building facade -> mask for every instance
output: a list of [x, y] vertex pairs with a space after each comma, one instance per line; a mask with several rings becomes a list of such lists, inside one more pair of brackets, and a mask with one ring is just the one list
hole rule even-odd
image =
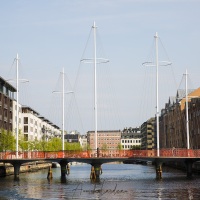
[[3, 129], [8, 131], [12, 131], [13, 115], [13, 102], [12, 104], [14, 97], [14, 92], [16, 92], [16, 89], [1, 77], [0, 78], [0, 129]]
[[[110, 150], [115, 150], [119, 149], [119, 148], [121, 144], [121, 131], [119, 130], [114, 130], [110, 131], [98, 131], [97, 134], [97, 146], [99, 149]], [[93, 131], [88, 131], [87, 134], [87, 144], [89, 145], [90, 149], [94, 150], [95, 148], [95, 132]]]
[[156, 118], [152, 117], [141, 125], [141, 149], [146, 150], [152, 150], [156, 148], [156, 134], [155, 129], [156, 131], [155, 124], [155, 119]]
[[76, 131], [72, 131], [72, 132], [65, 134], [64, 137], [65, 141], [71, 143], [79, 143], [80, 141], [80, 133], [79, 133]]
[[[186, 118], [186, 105], [185, 90], [178, 90], [176, 95], [174, 98], [170, 98], [164, 109], [162, 110], [160, 120], [160, 147], [163, 148], [187, 148], [187, 141]], [[189, 146], [194, 149], [200, 147], [199, 138], [200, 140], [200, 124], [199, 126], [200, 119], [199, 114], [200, 116], [200, 105], [199, 101], [200, 97], [200, 88], [199, 88], [195, 90], [189, 90], [188, 99], [188, 105], [189, 127]]]
[[129, 127], [131, 128], [124, 128], [121, 134], [121, 145], [122, 149], [126, 150], [131, 149], [137, 149], [141, 148], [141, 133], [140, 128], [135, 128]]
[[[60, 128], [41, 115], [33, 109], [31, 107], [25, 106], [21, 106], [19, 103], [19, 126], [18, 124], [19, 130], [19, 137], [24, 140], [27, 141], [32, 141], [36, 140], [39, 141], [43, 140], [47, 141], [52, 138], [55, 137], [61, 137], [61, 132]], [[17, 121], [17, 114], [16, 112], [17, 108], [17, 104], [15, 100], [13, 102], [13, 133], [16, 133]]]

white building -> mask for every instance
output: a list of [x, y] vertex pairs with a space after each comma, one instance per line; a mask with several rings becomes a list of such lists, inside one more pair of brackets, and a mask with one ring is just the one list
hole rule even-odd
[[141, 139], [139, 138], [125, 138], [127, 139], [124, 138], [122, 139], [121, 140], [122, 149], [126, 150], [131, 149], [138, 146], [139, 148], [141, 145]]
[[[27, 106], [21, 106], [19, 103], [19, 134], [20, 132], [19, 137], [24, 137], [22, 138], [26, 141], [32, 141], [37, 140], [39, 141], [43, 139], [47, 141], [52, 138], [55, 137], [61, 137], [61, 131], [59, 127], [55, 125], [47, 119], [39, 115], [39, 113]], [[17, 121], [17, 115], [16, 111], [17, 109], [17, 105], [16, 101], [13, 101], [13, 132], [16, 133]]]

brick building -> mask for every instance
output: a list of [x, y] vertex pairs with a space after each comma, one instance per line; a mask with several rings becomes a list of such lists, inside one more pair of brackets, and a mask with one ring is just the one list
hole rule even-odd
[[16, 92], [16, 89], [1, 77], [0, 78], [0, 129], [3, 129], [8, 131], [12, 131], [12, 127], [13, 109], [13, 102], [12, 104], [14, 97], [14, 92]]
[[[185, 107], [186, 101], [185, 94], [185, 90], [178, 90], [176, 96], [174, 97], [170, 97], [168, 102], [165, 106], [161, 113], [160, 122], [160, 148], [187, 148], [187, 144], [186, 121], [186, 111]], [[189, 90], [188, 95], [188, 105], [189, 123], [190, 147], [193, 148], [198, 148], [200, 147], [200, 143], [198, 142], [200, 138], [200, 124], [199, 126], [200, 118], [200, 105], [199, 101], [200, 97], [200, 88], [199, 88], [195, 90]]]
[[[119, 149], [119, 147], [121, 143], [121, 131], [119, 130], [113, 130], [111, 131], [98, 131], [97, 134], [97, 145], [99, 149], [114, 150]], [[88, 131], [87, 134], [87, 143], [91, 149], [95, 149], [95, 132], [93, 131]]]

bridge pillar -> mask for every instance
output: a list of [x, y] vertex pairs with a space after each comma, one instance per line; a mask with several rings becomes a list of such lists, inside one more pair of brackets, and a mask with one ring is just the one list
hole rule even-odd
[[91, 170], [90, 179], [95, 180], [95, 179], [99, 179], [99, 177], [102, 173], [102, 169], [100, 164], [92, 164]]
[[156, 170], [156, 179], [161, 180], [162, 178], [162, 163], [161, 162], [157, 162], [157, 160], [155, 164]]
[[19, 179], [19, 175], [21, 163], [17, 162], [13, 163], [12, 164], [14, 168], [14, 179], [17, 180]]
[[188, 178], [192, 177], [192, 169], [193, 161], [188, 159], [185, 161], [186, 165], [187, 175]]
[[67, 171], [66, 167], [68, 163], [67, 161], [61, 160], [59, 164], [60, 164], [61, 170], [61, 177], [66, 177]]

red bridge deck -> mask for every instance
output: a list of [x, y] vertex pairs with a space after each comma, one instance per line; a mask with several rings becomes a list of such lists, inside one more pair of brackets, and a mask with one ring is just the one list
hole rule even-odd
[[[16, 156], [16, 152], [0, 152], [0, 160], [4, 160], [9, 159], [7, 160], [16, 159], [49, 159], [68, 158], [85, 158], [83, 159], [92, 158], [97, 158], [95, 157], [104, 158], [136, 158], [134, 159], [141, 158], [148, 158], [157, 157], [157, 150], [100, 150], [97, 155], [97, 151], [93, 150], [89, 150], [87, 151], [53, 151], [55, 152], [47, 151], [32, 151], [18, 152], [18, 157]], [[170, 149], [162, 149], [158, 152], [160, 152], [160, 157], [165, 158], [177, 157], [182, 158], [200, 158], [200, 151], [199, 149], [195, 150], [191, 149], [187, 150], [188, 149], [177, 149], [174, 148]]]

